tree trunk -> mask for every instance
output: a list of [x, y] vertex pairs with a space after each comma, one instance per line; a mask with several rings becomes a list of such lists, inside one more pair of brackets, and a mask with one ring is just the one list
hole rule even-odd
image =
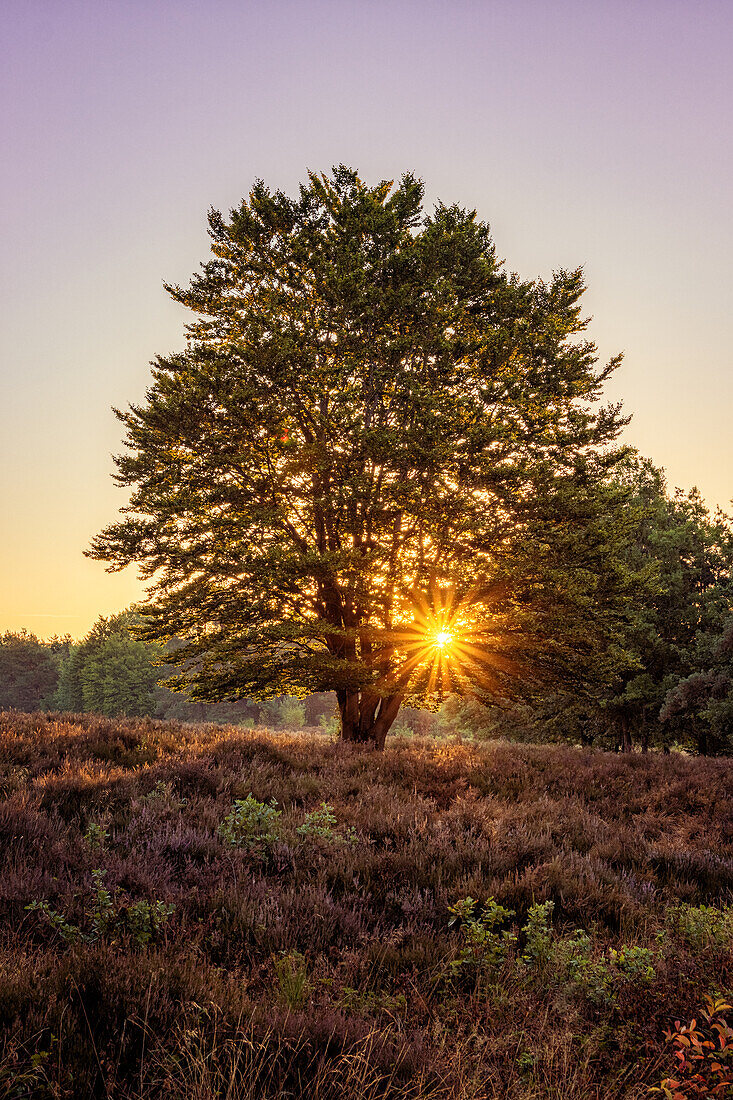
[[340, 715], [341, 729], [341, 741], [346, 742], [368, 744], [379, 750], [384, 748], [386, 736], [397, 715], [402, 699], [399, 693], [384, 697], [368, 690], [362, 691], [336, 691]]
[[627, 715], [623, 715], [621, 719], [621, 749], [622, 753], [631, 753], [633, 747], [630, 726], [630, 720]]

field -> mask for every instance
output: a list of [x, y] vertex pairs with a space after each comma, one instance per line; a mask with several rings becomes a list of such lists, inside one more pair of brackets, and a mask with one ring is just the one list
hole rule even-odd
[[382, 755], [338, 745], [324, 737], [78, 715], [0, 715], [0, 1097], [230, 1098], [488, 1100], [494, 1098], [584, 1100], [642, 1096], [673, 1068], [664, 1032], [676, 1018], [690, 1019], [705, 994], [733, 992], [730, 901], [733, 884], [733, 763], [677, 756], [620, 756], [565, 747], [395, 740]]

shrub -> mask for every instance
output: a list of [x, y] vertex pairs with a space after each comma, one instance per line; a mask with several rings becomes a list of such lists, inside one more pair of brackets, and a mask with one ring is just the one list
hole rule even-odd
[[39, 912], [66, 943], [83, 942], [94, 943], [115, 932], [128, 934], [135, 945], [143, 947], [148, 945], [159, 932], [175, 910], [175, 906], [158, 900], [152, 903], [145, 900], [140, 900], [127, 906], [120, 905], [104, 885], [105, 871], [96, 869], [92, 871], [93, 891], [89, 904], [84, 908], [82, 925], [71, 924], [64, 915], [59, 913], [46, 901], [34, 901], [25, 907], [27, 911]]
[[104, 848], [109, 837], [109, 832], [100, 824], [90, 821], [84, 834], [84, 840], [87, 846], [93, 851], [100, 851]]
[[522, 960], [525, 964], [543, 969], [549, 960], [552, 949], [552, 932], [551, 919], [554, 908], [554, 902], [549, 900], [545, 902], [533, 904], [528, 911], [527, 921], [522, 930], [525, 940]]
[[296, 829], [298, 835], [305, 838], [316, 837], [329, 842], [352, 843], [356, 842], [356, 833], [353, 827], [347, 829], [345, 833], [338, 833], [334, 831], [337, 824], [337, 819], [333, 811], [333, 807], [324, 801], [314, 810], [307, 814], [303, 824]]
[[733, 911], [731, 907], [720, 908], [710, 905], [691, 906], [687, 903], [669, 908], [666, 914], [666, 925], [692, 947], [700, 950], [713, 946], [727, 946], [733, 941]]
[[516, 934], [507, 930], [498, 932], [496, 927], [514, 917], [514, 912], [496, 903], [493, 897], [489, 897], [481, 910], [477, 908], [478, 902], [468, 896], [449, 907], [449, 926], [458, 925], [464, 945], [451, 963], [451, 971], [457, 975], [465, 965], [471, 965], [483, 969], [498, 967], [505, 959], [509, 948], [513, 945], [517, 938]]
[[706, 997], [700, 1013], [703, 1023], [700, 1027], [694, 1017], [687, 1026], [676, 1019], [674, 1027], [665, 1032], [666, 1041], [673, 1047], [676, 1064], [674, 1074], [662, 1080], [660, 1086], [649, 1091], [663, 1095], [668, 1100], [686, 1100], [690, 1098], [733, 1098], [733, 1030], [725, 1014], [733, 1010], [731, 1005], [721, 998]]
[[577, 989], [596, 1005], [610, 1007], [616, 1004], [620, 990], [625, 986], [639, 986], [654, 980], [656, 973], [653, 964], [655, 955], [650, 949], [635, 945], [624, 945], [619, 950], [611, 949], [594, 960], [590, 957], [590, 940], [583, 934], [584, 939], [575, 941], [581, 949], [570, 961], [570, 972]]
[[281, 814], [274, 799], [267, 803], [260, 802], [250, 794], [246, 799], [235, 801], [230, 811], [218, 827], [218, 834], [225, 843], [233, 847], [246, 849], [263, 855], [278, 838], [278, 820]]
[[334, 828], [338, 823], [332, 807], [324, 801], [315, 810], [308, 813], [302, 825], [298, 827], [296, 831], [300, 836], [309, 837], [319, 837], [328, 841], [336, 839]]
[[151, 903], [145, 900], [140, 900], [127, 907], [124, 916], [124, 921], [134, 943], [140, 946], [146, 946], [156, 937], [175, 909], [174, 904], [167, 904], [159, 900]]

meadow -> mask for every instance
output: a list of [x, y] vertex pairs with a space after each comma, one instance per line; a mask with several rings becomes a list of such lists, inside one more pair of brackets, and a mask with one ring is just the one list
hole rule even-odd
[[299, 735], [149, 720], [8, 712], [0, 716], [0, 1097], [274, 1100], [280, 1098], [434, 1100], [583, 1100], [642, 1097], [672, 1071], [675, 1059], [664, 1030], [694, 1015], [705, 996], [733, 992], [731, 892], [733, 888], [733, 762], [676, 755], [620, 755], [570, 747], [394, 738], [382, 754], [337, 743], [316, 731]]

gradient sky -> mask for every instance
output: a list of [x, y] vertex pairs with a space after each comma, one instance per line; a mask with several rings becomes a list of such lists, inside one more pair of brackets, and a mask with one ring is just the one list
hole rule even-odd
[[98, 616], [120, 610], [143, 593], [132, 570], [114, 576], [81, 555], [94, 533], [113, 520], [125, 497], [109, 478], [122, 433], [109, 408], [142, 399], [152, 356], [181, 348], [185, 311], [166, 298], [161, 281], [185, 282], [207, 254], [206, 212], [209, 205], [229, 210], [257, 178], [292, 192], [308, 168], [326, 170], [339, 161], [355, 166], [370, 183], [412, 170], [425, 179], [428, 197], [473, 207], [491, 224], [499, 255], [524, 277], [548, 276], [554, 268], [585, 264], [592, 335], [605, 359], [621, 349], [627, 356], [609, 394], [635, 416], [626, 437], [666, 470], [672, 487], [698, 485], [710, 504], [728, 507], [733, 493], [733, 412], [731, 287], [733, 164], [733, 3], [683, 0], [451, 0], [261, 0], [1, 0], [0, 15], [3, 154], [0, 188], [3, 241], [0, 422], [0, 628], [81, 636]]

